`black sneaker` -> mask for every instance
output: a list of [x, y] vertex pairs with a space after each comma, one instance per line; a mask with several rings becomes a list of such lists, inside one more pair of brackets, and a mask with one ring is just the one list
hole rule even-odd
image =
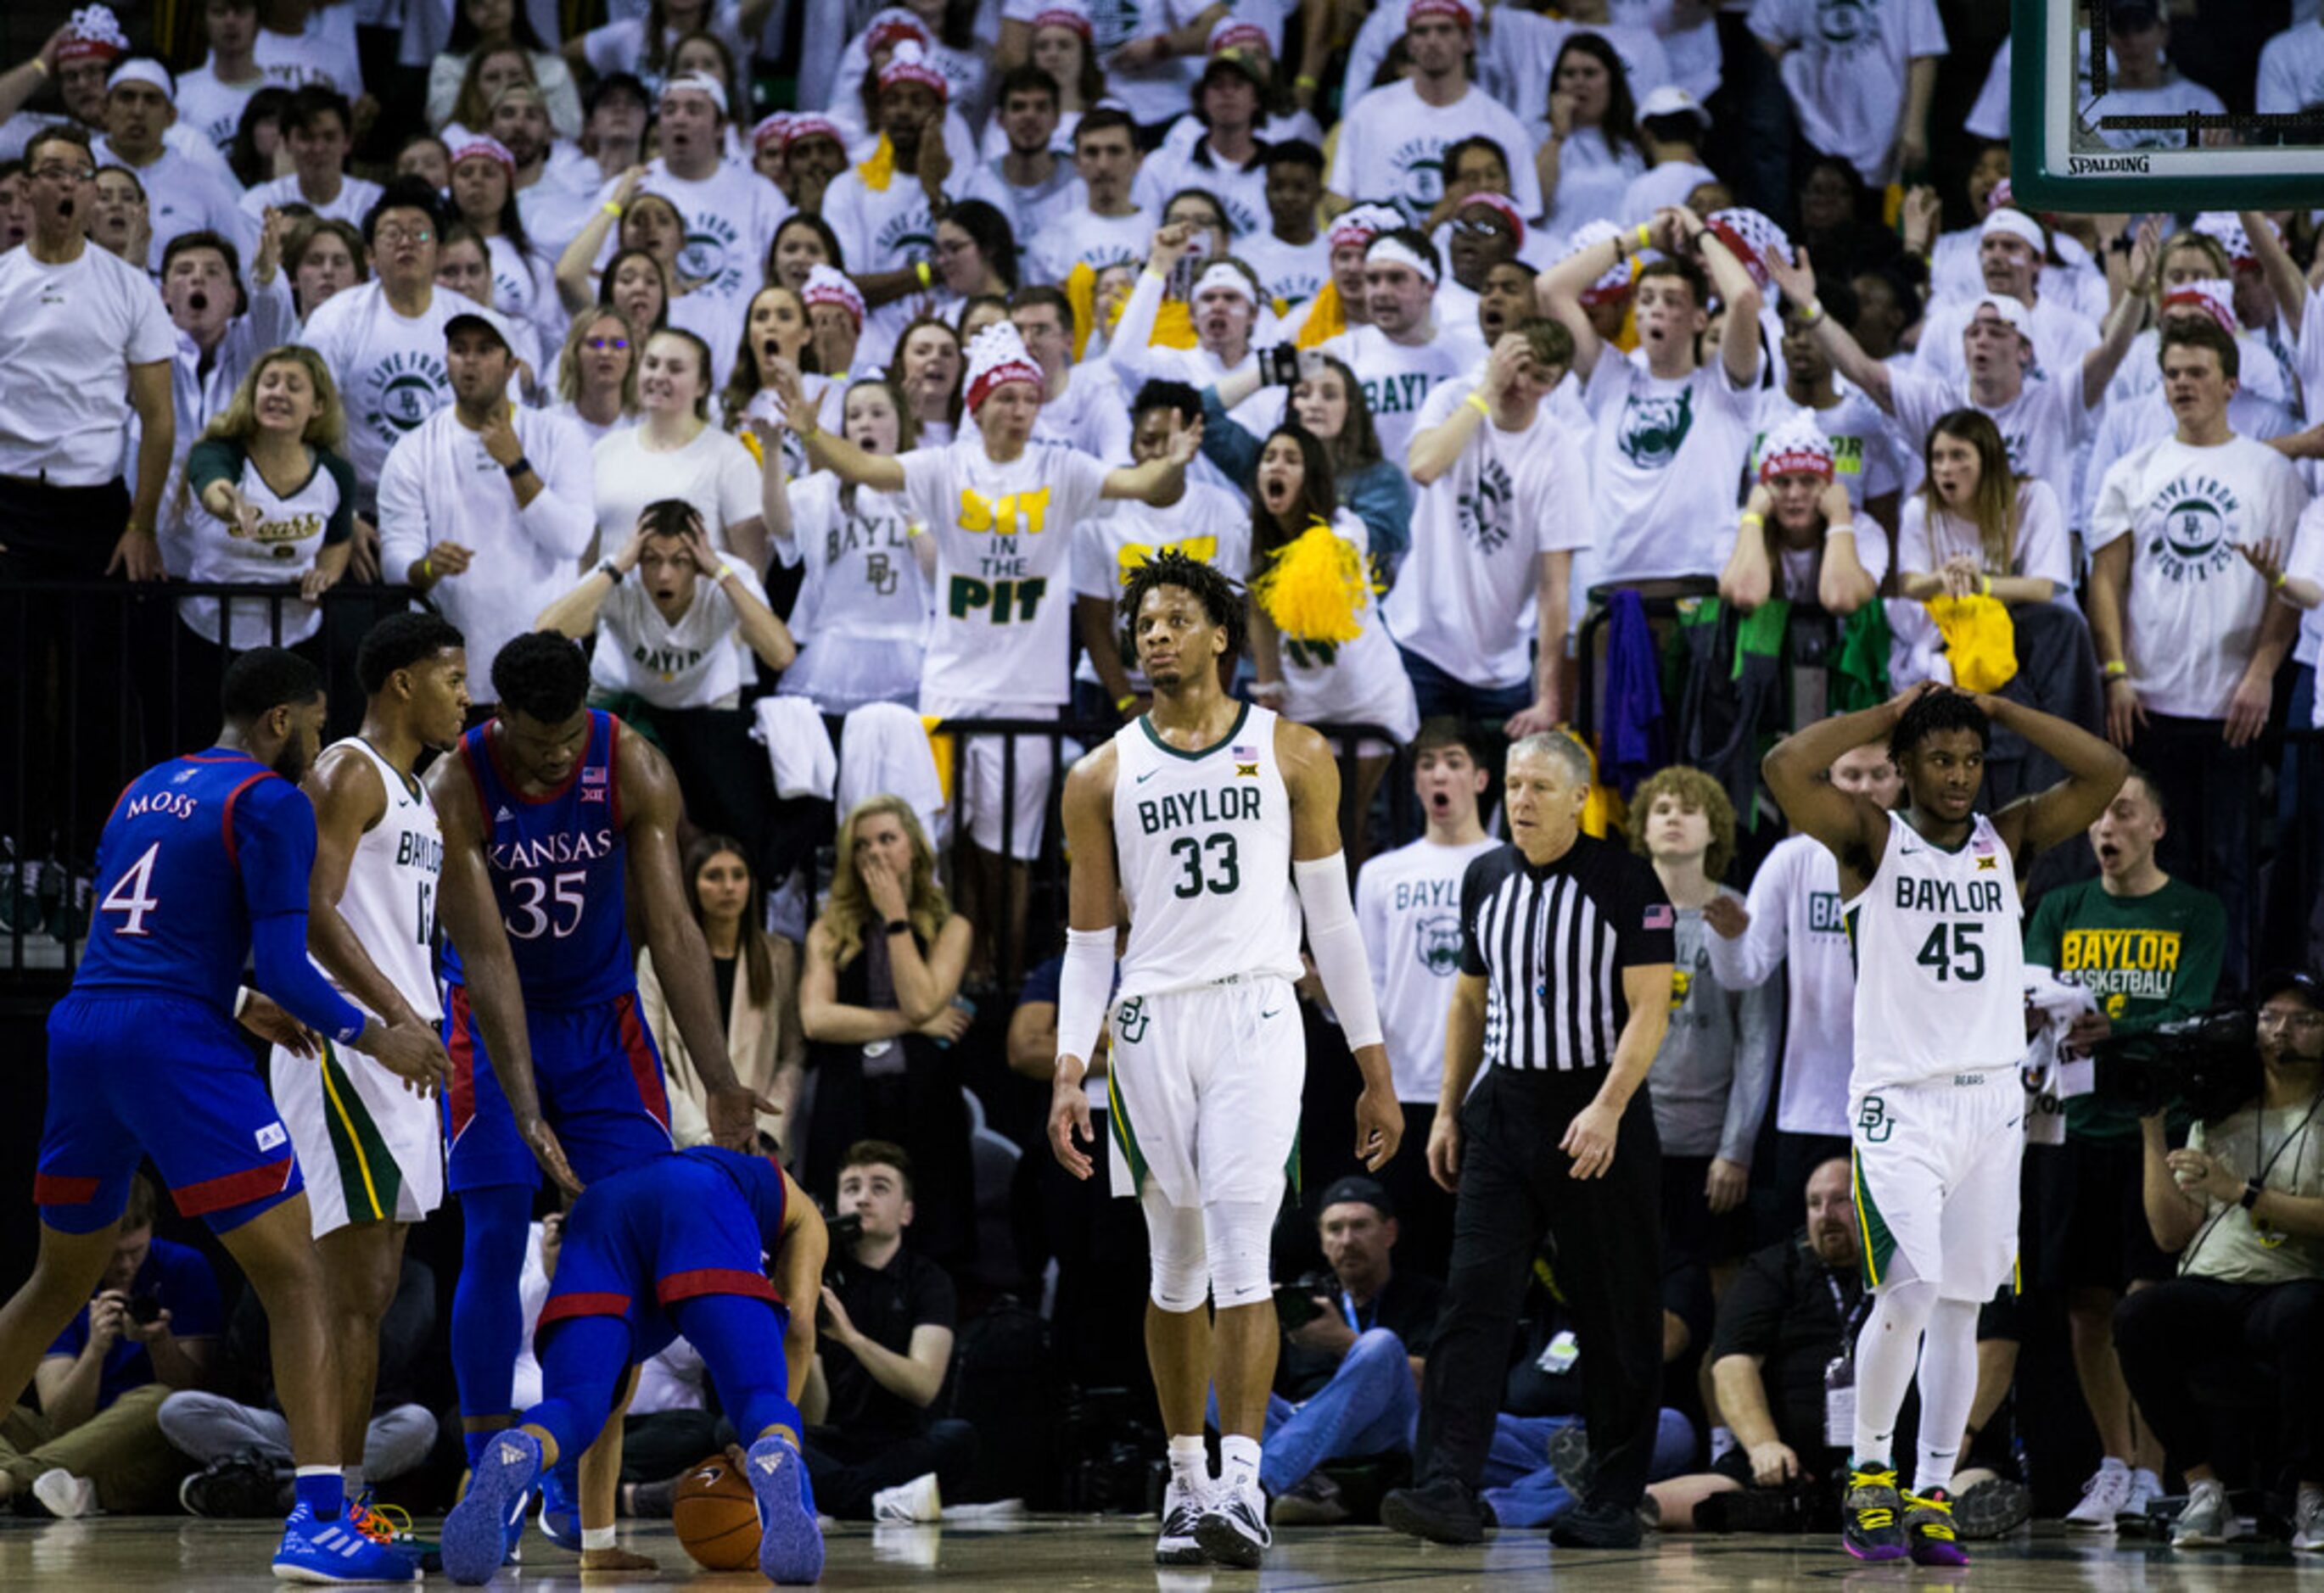
[[1881, 1562], [1904, 1559], [1908, 1552], [1901, 1519], [1904, 1506], [1893, 1468], [1858, 1469], [1852, 1469], [1842, 1509], [1842, 1537], [1844, 1549], [1857, 1560]]
[[1578, 1503], [1554, 1519], [1549, 1526], [1550, 1543], [1557, 1547], [1582, 1549], [1624, 1549], [1639, 1547], [1644, 1533], [1637, 1508], [1610, 1503]]
[[190, 1515], [213, 1519], [270, 1519], [287, 1515], [294, 1491], [287, 1479], [278, 1478], [272, 1468], [240, 1459], [215, 1461], [204, 1470], [183, 1478], [179, 1495], [181, 1505]]
[[1411, 1487], [1392, 1490], [1383, 1497], [1380, 1511], [1383, 1524], [1408, 1535], [1446, 1544], [1472, 1545], [1482, 1542], [1489, 1520], [1483, 1506], [1471, 1491], [1457, 1481], [1443, 1480], [1419, 1487]]
[[1993, 1477], [1970, 1486], [1951, 1506], [1956, 1533], [1963, 1540], [1986, 1541], [1999, 1538], [2028, 1521], [2032, 1514], [2031, 1492], [2022, 1485], [2006, 1478]]

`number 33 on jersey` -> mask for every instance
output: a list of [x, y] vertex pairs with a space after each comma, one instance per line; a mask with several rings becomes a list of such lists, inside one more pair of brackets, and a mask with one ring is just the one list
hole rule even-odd
[[1987, 816], [1978, 815], [1958, 851], [1937, 846], [1899, 816], [1891, 816], [1887, 845], [1866, 889], [1845, 907], [1858, 977], [1855, 1087], [1863, 1090], [2016, 1064], [2024, 1049], [2021, 908], [2011, 855]]

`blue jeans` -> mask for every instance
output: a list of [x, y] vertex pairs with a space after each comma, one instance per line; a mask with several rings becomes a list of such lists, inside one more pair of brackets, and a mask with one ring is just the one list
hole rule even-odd
[[1506, 720], [1533, 704], [1535, 692], [1530, 680], [1506, 686], [1480, 686], [1452, 675], [1418, 654], [1399, 646], [1399, 651], [1414, 691], [1418, 715], [1423, 719], [1446, 714], [1457, 715], [1483, 728], [1498, 730]]
[[[1503, 1413], [1498, 1417], [1483, 1474], [1481, 1497], [1491, 1506], [1499, 1525], [1505, 1528], [1536, 1528], [1545, 1526], [1576, 1501], [1544, 1460], [1549, 1436], [1579, 1417], [1520, 1417]], [[1648, 1473], [1652, 1481], [1681, 1474], [1692, 1461], [1695, 1435], [1685, 1415], [1666, 1407], [1661, 1411]]]
[[[1286, 1492], [1327, 1460], [1409, 1450], [1418, 1414], [1418, 1393], [1404, 1345], [1393, 1331], [1377, 1327], [1360, 1333], [1330, 1381], [1312, 1397], [1296, 1405], [1278, 1395], [1270, 1395], [1264, 1427], [1260, 1480], [1270, 1496]], [[1217, 1425], [1219, 1415], [1214, 1388], [1210, 1397], [1209, 1418]]]

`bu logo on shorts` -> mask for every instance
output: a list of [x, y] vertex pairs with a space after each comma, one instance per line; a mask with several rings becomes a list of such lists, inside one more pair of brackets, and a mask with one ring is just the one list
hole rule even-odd
[[1121, 1043], [1134, 1045], [1141, 1043], [1151, 1015], [1143, 1008], [1142, 998], [1134, 998], [1121, 1005], [1117, 1013], [1117, 1031]]
[[1868, 1095], [1862, 1100], [1856, 1126], [1862, 1133], [1865, 1139], [1872, 1143], [1885, 1143], [1890, 1138], [1895, 1121], [1886, 1115], [1885, 1103], [1878, 1095]]

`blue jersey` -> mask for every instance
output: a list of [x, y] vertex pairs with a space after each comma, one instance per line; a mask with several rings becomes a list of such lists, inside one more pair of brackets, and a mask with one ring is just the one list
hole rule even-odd
[[253, 922], [277, 914], [306, 915], [318, 835], [313, 810], [307, 795], [244, 751], [215, 748], [161, 763], [132, 781], [118, 799], [99, 840], [95, 877], [99, 896], [74, 983], [75, 990], [163, 992], [189, 997], [229, 1014], [252, 950]]
[[[616, 768], [621, 723], [611, 714], [592, 710], [587, 741], [568, 778], [556, 790], [539, 797], [522, 796], [499, 761], [489, 723], [466, 732], [458, 749], [481, 805], [488, 870], [528, 1008], [568, 1008], [608, 1002], [635, 990], [635, 962], [626, 923], [625, 857]], [[447, 948], [444, 968], [448, 981], [463, 982], [457, 958]]]

